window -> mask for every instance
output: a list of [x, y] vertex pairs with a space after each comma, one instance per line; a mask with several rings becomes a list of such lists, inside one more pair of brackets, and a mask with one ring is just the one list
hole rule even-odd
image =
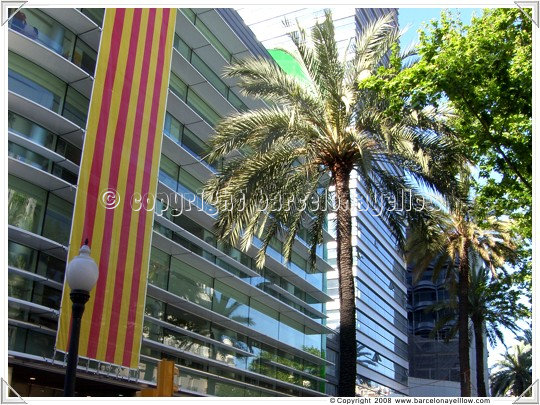
[[54, 146], [55, 135], [51, 132], [22, 116], [11, 111], [8, 111], [8, 124], [9, 130], [17, 134], [25, 137], [40, 145], [52, 150]]
[[64, 245], [68, 245], [71, 228], [71, 224], [73, 209], [73, 204], [70, 203], [60, 198], [53, 194], [49, 194], [43, 229], [43, 236], [56, 241]]
[[170, 78], [169, 87], [173, 93], [177, 95], [180, 99], [186, 101], [188, 91], [188, 87], [177, 75], [172, 72], [170, 74]]
[[65, 103], [64, 108], [62, 115], [76, 124], [83, 128], [86, 126], [86, 123], [89, 106], [89, 100], [80, 93], [75, 90], [69, 86], [67, 90]]
[[148, 279], [150, 283], [163, 289], [167, 289], [167, 284], [169, 276], [169, 260], [170, 256], [166, 253], [152, 246], [150, 261]]
[[279, 336], [279, 340], [292, 346], [297, 348], [302, 349], [304, 342], [304, 326], [282, 314], [280, 315]]
[[209, 125], [213, 127], [217, 124], [221, 117], [199, 96], [193, 91], [190, 88], [187, 94], [187, 104], [201, 116]]
[[43, 218], [45, 211], [45, 203], [47, 195], [46, 191], [25, 181], [9, 175], [8, 180], [8, 222], [9, 224], [37, 234], [41, 234]]
[[104, 8], [81, 8], [80, 11], [85, 15], [88, 17], [99, 26], [101, 27], [103, 23], [104, 16], [105, 10]]
[[326, 368], [326, 372], [328, 376], [337, 376], [336, 372], [336, 368], [338, 361], [338, 353], [335, 351], [331, 349], [327, 349], [327, 360], [332, 363], [335, 363], [332, 365], [327, 365]]
[[30, 61], [12, 52], [8, 52], [8, 89], [39, 104], [59, 114], [61, 114], [81, 127], [85, 126], [88, 112], [89, 100], [69, 86], [64, 82], [49, 72]]
[[31, 165], [41, 170], [48, 172], [52, 169], [52, 162], [48, 159], [39, 154], [29, 150], [21, 146], [10, 141], [8, 141], [8, 156], [12, 157], [16, 159]]
[[19, 94], [55, 112], [60, 113], [66, 88], [66, 83], [44, 69], [24, 58], [10, 51], [8, 54], [8, 86], [9, 90]]
[[183, 130], [183, 125], [177, 120], [169, 113], [167, 111], [165, 118], [164, 130], [165, 134], [169, 136], [172, 139], [176, 141], [176, 143], [181, 143], [182, 134]]
[[279, 322], [278, 318], [280, 314], [276, 311], [254, 299], [251, 299], [250, 304], [250, 311], [249, 316], [250, 322], [250, 326], [260, 332], [275, 339], [279, 339]]
[[69, 60], [71, 59], [75, 38], [74, 34], [56, 21], [38, 9], [26, 8], [17, 12], [9, 22], [9, 27], [14, 30], [32, 39], [59, 54]]
[[181, 261], [173, 257], [171, 259], [169, 285], [169, 291], [189, 301], [207, 308], [211, 308], [212, 298], [212, 278]]
[[176, 191], [178, 187], [178, 181], [177, 183], [179, 173], [179, 169], [178, 165], [164, 155], [161, 155], [160, 164], [159, 176], [159, 180], [161, 181], [173, 190]]
[[249, 314], [248, 298], [246, 295], [239, 292], [218, 280], [214, 280], [214, 292], [212, 310], [232, 320], [248, 326], [253, 327]]

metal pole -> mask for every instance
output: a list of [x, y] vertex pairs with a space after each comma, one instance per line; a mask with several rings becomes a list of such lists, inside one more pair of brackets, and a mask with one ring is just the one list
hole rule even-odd
[[73, 290], [70, 294], [71, 301], [73, 302], [72, 309], [72, 322], [71, 333], [68, 351], [68, 357], [65, 377], [64, 390], [64, 397], [70, 397], [74, 396], [75, 390], [76, 372], [78, 360], [78, 349], [82, 315], [83, 315], [86, 303], [90, 297], [89, 292], [82, 290]]

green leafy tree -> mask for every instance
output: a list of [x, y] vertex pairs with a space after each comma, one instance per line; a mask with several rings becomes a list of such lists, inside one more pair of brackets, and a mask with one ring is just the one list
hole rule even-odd
[[485, 9], [481, 17], [473, 18], [470, 25], [465, 25], [447, 12], [443, 12], [438, 22], [434, 21], [421, 32], [418, 50], [420, 60], [409, 69], [404, 70], [389, 80], [385, 70], [366, 81], [365, 86], [385, 93], [396, 112], [405, 100], [418, 108], [428, 105], [445, 105], [453, 109], [455, 116], [450, 125], [459, 137], [470, 157], [478, 168], [477, 199], [484, 216], [510, 217], [513, 221], [515, 232], [521, 235], [523, 242], [518, 248], [521, 271], [516, 279], [530, 298], [531, 284], [532, 188], [532, 23], [518, 8]]
[[[247, 250], [255, 236], [263, 239], [257, 258], [257, 266], [263, 267], [266, 249], [275, 236], [283, 237], [283, 256], [289, 261], [295, 236], [303, 226], [309, 229], [311, 249], [310, 266], [314, 268], [317, 246], [323, 242], [323, 227], [331, 198], [329, 192], [330, 187], [334, 188], [337, 229], [337, 260], [340, 284], [340, 377], [339, 396], [355, 396], [356, 360], [355, 294], [352, 270], [350, 177], [354, 169], [368, 191], [368, 197], [386, 192], [394, 192], [404, 184], [403, 172], [421, 176], [425, 182], [434, 181], [431, 174], [447, 155], [441, 152], [449, 145], [435, 132], [424, 129], [445, 130], [438, 110], [427, 107], [413, 112], [404, 108], [399, 120], [387, 116], [384, 112], [388, 104], [373, 91], [359, 88], [358, 82], [373, 73], [390, 50], [394, 49], [393, 63], [402, 63], [395, 45], [400, 35], [390, 15], [365, 28], [354, 47], [354, 55], [349, 62], [339, 56], [331, 16], [328, 12], [325, 19], [311, 30], [311, 40], [302, 28], [290, 35], [297, 49], [293, 55], [301, 68], [304, 78], [300, 79], [287, 74], [271, 61], [260, 58], [243, 59], [226, 68], [226, 76], [237, 79], [243, 94], [268, 101], [269, 107], [233, 115], [220, 122], [212, 139], [210, 159], [228, 158], [218, 175], [207, 183], [206, 192], [218, 211], [216, 225], [219, 237]], [[403, 239], [402, 214], [390, 208], [387, 200], [381, 202], [385, 219], [399, 240]], [[295, 202], [283, 208], [285, 201]]]
[[439, 200], [439, 205], [430, 205], [411, 221], [405, 251], [408, 264], [413, 266], [414, 281], [419, 280], [427, 267], [433, 262], [433, 279], [438, 278], [441, 270], [447, 263], [458, 263], [456, 290], [457, 302], [457, 323], [461, 396], [471, 396], [471, 387], [469, 353], [469, 317], [474, 309], [470, 305], [471, 283], [471, 257], [479, 257], [493, 272], [504, 265], [513, 255], [514, 245], [507, 225], [493, 217], [489, 218], [478, 217], [475, 201], [469, 197], [470, 184], [466, 176], [462, 176], [459, 186], [454, 195]]

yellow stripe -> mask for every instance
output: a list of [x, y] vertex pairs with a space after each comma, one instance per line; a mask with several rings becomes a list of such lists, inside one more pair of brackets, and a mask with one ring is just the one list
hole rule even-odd
[[[171, 9], [164, 53], [164, 62], [160, 73], [163, 77], [160, 92], [159, 106], [156, 125], [156, 136], [155, 136], [151, 170], [149, 192], [155, 196], [157, 191], [158, 173], [163, 133], [163, 128], [166, 104], [167, 90], [169, 84], [170, 62], [172, 55], [172, 45], [176, 16], [176, 9]], [[134, 334], [133, 348], [131, 356], [131, 367], [137, 367], [139, 362], [139, 357], [141, 342], [144, 309], [146, 296], [147, 280], [149, 268], [149, 260], [151, 248], [153, 217], [153, 213], [146, 218], [146, 230], [143, 255], [141, 262], [141, 280], [138, 293], [138, 302]]]
[[[101, 42], [96, 66], [95, 81], [93, 86], [92, 99], [89, 112], [88, 117], [92, 117], [99, 113], [101, 106], [101, 100], [104, 89], [104, 79], [108, 64], [110, 52], [110, 46], [116, 9], [107, 9], [105, 13]], [[89, 180], [88, 176], [80, 175], [77, 190], [72, 228], [71, 241], [68, 257], [68, 262], [78, 254], [79, 246], [82, 236], [87, 197], [87, 189]], [[69, 286], [65, 282], [62, 300], [60, 321], [56, 347], [60, 350], [67, 351], [69, 329], [71, 317], [71, 302], [69, 296], [70, 291]], [[92, 120], [88, 119], [87, 128], [85, 137], [80, 169], [81, 174], [89, 173], [92, 164], [96, 137], [98, 120]], [[88, 314], [82, 318], [87, 319]]]

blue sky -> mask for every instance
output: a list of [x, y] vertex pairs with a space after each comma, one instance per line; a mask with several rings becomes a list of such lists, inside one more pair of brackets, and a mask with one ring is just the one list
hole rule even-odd
[[[401, 43], [403, 47], [414, 41], [418, 41], [418, 31], [422, 26], [423, 22], [428, 23], [433, 19], [438, 20], [443, 9], [444, 8], [399, 8], [399, 24], [401, 28], [410, 25], [409, 29], [402, 38], [402, 42]], [[449, 8], [452, 12], [460, 14], [462, 21], [468, 25], [474, 12], [478, 16], [480, 16], [483, 10], [479, 8]]]

